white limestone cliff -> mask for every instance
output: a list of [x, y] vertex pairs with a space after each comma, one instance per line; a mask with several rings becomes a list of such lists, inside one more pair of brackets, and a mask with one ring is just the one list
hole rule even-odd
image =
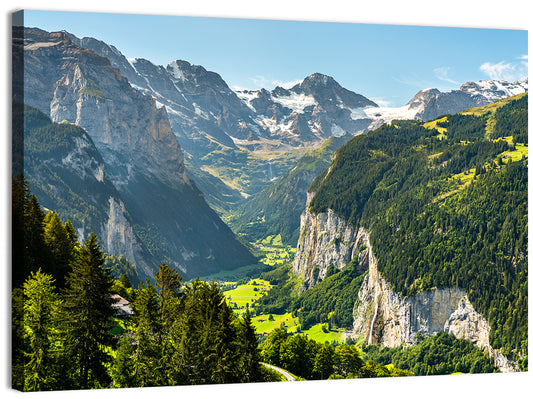
[[363, 336], [366, 343], [394, 347], [416, 343], [418, 334], [432, 335], [442, 331], [472, 342], [477, 346], [486, 350], [494, 358], [495, 366], [502, 371], [516, 371], [516, 366], [498, 351], [492, 348], [489, 343], [490, 326], [485, 318], [474, 309], [465, 291], [457, 287], [441, 288], [434, 288], [406, 298], [394, 292], [378, 270], [378, 261], [372, 251], [369, 232], [362, 228], [355, 228], [336, 215], [332, 210], [319, 214], [314, 214], [308, 209], [313, 196], [312, 192], [308, 197], [306, 211], [302, 214], [300, 233], [294, 265], [294, 272], [303, 276], [301, 291], [312, 288], [324, 277], [330, 264], [342, 270], [355, 258], [360, 272], [368, 271], [355, 302], [352, 338]]

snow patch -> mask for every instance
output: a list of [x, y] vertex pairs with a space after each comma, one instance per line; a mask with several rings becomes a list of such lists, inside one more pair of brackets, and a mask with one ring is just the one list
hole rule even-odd
[[258, 98], [259, 96], [259, 92], [257, 91], [250, 91], [247, 90], [243, 91], [235, 91], [235, 93], [240, 100], [248, 107], [253, 111], [255, 112], [256, 111], [252, 104], [251, 103], [252, 100]]
[[187, 79], [186, 78], [184, 72], [181, 70], [176, 61], [172, 61], [169, 65], [169, 66], [171, 70], [172, 77], [177, 80], [183, 81]]
[[193, 103], [194, 110], [196, 114], [203, 117], [207, 119], [209, 119], [209, 116], [195, 103]]
[[343, 129], [339, 126], [335, 124], [333, 124], [331, 128], [331, 135], [335, 137], [339, 137], [343, 136], [346, 133], [344, 129]]
[[399, 107], [369, 107], [352, 111], [351, 117], [355, 120], [368, 118], [375, 119], [379, 119], [387, 123], [388, 123], [395, 119], [414, 119], [419, 110], [418, 108], [411, 108], [407, 105]]
[[291, 93], [291, 95], [287, 96], [282, 96], [278, 97], [272, 96], [272, 100], [293, 111], [299, 113], [303, 113], [305, 108], [309, 106], [313, 106], [318, 105], [314, 97], [307, 95], [303, 93], [299, 94], [295, 93]]
[[287, 121], [287, 117], [284, 117], [279, 123], [273, 118], [267, 118], [263, 116], [260, 122], [262, 125], [272, 133], [276, 132], [293, 133], [290, 131], [295, 120], [291, 119]]
[[528, 90], [528, 81], [510, 83], [510, 82], [498, 80], [482, 80], [482, 81], [467, 83], [462, 86], [460, 90], [474, 96], [478, 95], [483, 97], [492, 102], [508, 97], [524, 93]]

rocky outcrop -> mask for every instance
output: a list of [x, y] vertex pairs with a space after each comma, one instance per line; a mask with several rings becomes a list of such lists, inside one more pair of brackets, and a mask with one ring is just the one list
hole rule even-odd
[[354, 309], [354, 320], [353, 331], [354, 335], [363, 335], [368, 344], [380, 344], [392, 347], [399, 346], [405, 343], [415, 343], [418, 334], [430, 335], [442, 331], [450, 333], [459, 338], [467, 339], [482, 347], [488, 347], [490, 329], [486, 320], [478, 313], [474, 309], [463, 290], [455, 287], [442, 289], [434, 289], [420, 293], [411, 297], [405, 298], [393, 292], [388, 283], [382, 277], [377, 269], [377, 262], [369, 246], [368, 263], [368, 273], [361, 287]]
[[[15, 54], [24, 53], [24, 102], [39, 109], [56, 122], [66, 121], [84, 128], [92, 140], [103, 161], [108, 179], [115, 188], [131, 218], [133, 229], [150, 253], [143, 261], [153, 270], [162, 262], [177, 266], [188, 278], [254, 263], [255, 259], [207, 204], [202, 194], [188, 176], [184, 163], [184, 155], [173, 131], [165, 107], [159, 107], [155, 99], [145, 95], [130, 85], [127, 79], [104, 58], [89, 50], [77, 46], [65, 32], [49, 33], [32, 29], [24, 29], [23, 41], [15, 50]], [[124, 245], [122, 249], [131, 254], [134, 242], [126, 239], [129, 228], [113, 223], [124, 220], [117, 201], [110, 204], [106, 200], [104, 207], [109, 210], [104, 230], [92, 230], [117, 241], [110, 246]], [[97, 178], [102, 177], [102, 170], [90, 167]], [[145, 276], [151, 276], [152, 272], [140, 267]]]
[[464, 290], [456, 287], [444, 288], [434, 288], [406, 298], [392, 291], [387, 281], [382, 277], [377, 268], [377, 260], [373, 254], [372, 248], [368, 242], [366, 265], [369, 271], [360, 289], [354, 308], [353, 336], [363, 336], [367, 344], [378, 344], [391, 347], [416, 343], [418, 334], [431, 335], [442, 331], [453, 335], [458, 338], [470, 341], [482, 349], [486, 349], [493, 358], [495, 366], [505, 372], [516, 371], [517, 367], [498, 351], [493, 349], [489, 343], [489, 337], [490, 327], [486, 319], [474, 309]]
[[123, 202], [112, 197], [109, 197], [108, 202], [107, 219], [106, 223], [102, 226], [102, 230], [99, 236], [103, 241], [107, 252], [116, 256], [123, 255], [134, 263], [141, 275], [150, 275], [151, 271], [150, 267], [146, 262], [140, 248], [140, 245], [132, 227], [131, 218]]
[[368, 233], [362, 228], [357, 229], [330, 211], [316, 215], [309, 211], [309, 205], [315, 193], [307, 193], [306, 211], [301, 215], [300, 234], [293, 268], [296, 274], [303, 275], [302, 291], [311, 288], [325, 277], [328, 267], [332, 266], [340, 270], [346, 267], [352, 259], [357, 259], [361, 273], [367, 262], [369, 243]]
[[[87, 238], [90, 232], [95, 232], [101, 241], [103, 249], [111, 255], [124, 255], [140, 269], [140, 274], [149, 275], [149, 268], [146, 260], [147, 254], [134, 231], [131, 217], [120, 195], [110, 180], [103, 159], [86, 131], [74, 125], [65, 123], [54, 124], [37, 110], [27, 106], [25, 110], [26, 116], [25, 150], [24, 155], [24, 170], [31, 187], [44, 207], [56, 211], [64, 221], [70, 220], [77, 231], [79, 240], [82, 241]], [[53, 135], [47, 134], [54, 131]]]
[[445, 114], [455, 114], [469, 108], [483, 106], [511, 96], [527, 92], [528, 90], [528, 79], [521, 82], [510, 82], [498, 80], [492, 80], [473, 82], [468, 82], [462, 85], [459, 90], [453, 90], [449, 92], [441, 92], [437, 89], [425, 89], [417, 93], [407, 105], [408, 110], [416, 112], [412, 116], [413, 119], [431, 120]]
[[393, 292], [389, 284], [380, 274], [377, 267], [377, 260], [373, 253], [369, 233], [363, 228], [354, 228], [330, 210], [316, 215], [309, 211], [309, 204], [315, 194], [309, 193], [306, 210], [301, 217], [301, 228], [294, 265], [294, 271], [303, 277], [301, 292], [314, 286], [324, 277], [330, 265], [342, 269], [352, 262], [357, 265], [359, 272], [368, 272], [357, 296], [353, 313], [354, 317], [352, 337], [364, 337], [364, 341], [369, 344], [377, 344], [392, 347], [416, 343], [418, 334], [431, 335], [442, 331], [452, 334], [458, 338], [469, 340], [479, 347], [487, 350], [495, 360], [495, 365], [503, 371], [513, 371], [517, 368], [498, 351], [491, 348], [489, 342], [490, 327], [486, 319], [474, 309], [464, 290], [456, 287], [432, 289], [407, 298]]

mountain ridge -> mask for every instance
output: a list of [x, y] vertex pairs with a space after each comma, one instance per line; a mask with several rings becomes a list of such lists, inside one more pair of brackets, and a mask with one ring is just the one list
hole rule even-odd
[[[194, 179], [199, 185], [209, 203], [224, 219], [233, 214], [244, 204], [270, 186], [272, 179], [279, 179], [310, 149], [319, 147], [327, 137], [353, 136], [367, 132], [396, 119], [415, 119], [428, 120], [444, 114], [455, 113], [467, 108], [486, 104], [507, 94], [500, 90], [503, 84], [495, 85], [497, 93], [491, 96], [483, 95], [481, 89], [474, 90], [474, 84], [465, 83], [461, 89], [443, 93], [435, 89], [419, 91], [406, 105], [399, 107], [382, 107], [361, 95], [343, 88], [331, 77], [318, 72], [310, 75], [290, 88], [277, 87], [272, 90], [232, 90], [219, 74], [184, 60], [174, 60], [167, 66], [157, 66], [144, 58], [127, 59], [113, 46], [105, 50], [105, 43], [94, 39], [78, 39], [71, 35], [78, 42], [109, 58], [112, 65], [120, 70], [137, 90], [154, 98], [158, 107], [165, 107], [173, 130], [184, 152]], [[522, 91], [527, 90], [527, 82], [515, 86]], [[223, 196], [219, 190], [225, 184]], [[225, 203], [226, 198], [232, 198], [231, 203]], [[485, 93], [491, 91], [485, 86]], [[298, 202], [305, 203], [305, 197]]]
[[[193, 277], [216, 270], [232, 268], [254, 263], [255, 259], [207, 204], [203, 196], [187, 173], [181, 148], [172, 130], [166, 109], [158, 106], [155, 100], [133, 88], [117, 68], [113, 68], [109, 60], [78, 46], [64, 33], [49, 34], [42, 31], [25, 29], [23, 42], [17, 47], [20, 58], [24, 50], [25, 83], [23, 100], [51, 117], [54, 122], [68, 121], [84, 128], [91, 137], [104, 161], [109, 178], [119, 193], [131, 216], [134, 230], [157, 262], [165, 262], [179, 269], [186, 276]], [[157, 265], [149, 262], [154, 270]]]

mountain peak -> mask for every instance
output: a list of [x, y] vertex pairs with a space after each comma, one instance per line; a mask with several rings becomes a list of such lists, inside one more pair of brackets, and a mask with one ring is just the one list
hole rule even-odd
[[340, 86], [333, 77], [317, 72], [310, 75], [303, 80], [301, 84], [295, 85], [296, 88], [298, 86], [303, 87], [321, 87]]
[[495, 101], [501, 98], [523, 93], [523, 92], [528, 91], [528, 80], [512, 82], [494, 79], [492, 80], [480, 80], [476, 82], [467, 82], [462, 85], [459, 90], [474, 96], [479, 95], [484, 97], [491, 101]]

